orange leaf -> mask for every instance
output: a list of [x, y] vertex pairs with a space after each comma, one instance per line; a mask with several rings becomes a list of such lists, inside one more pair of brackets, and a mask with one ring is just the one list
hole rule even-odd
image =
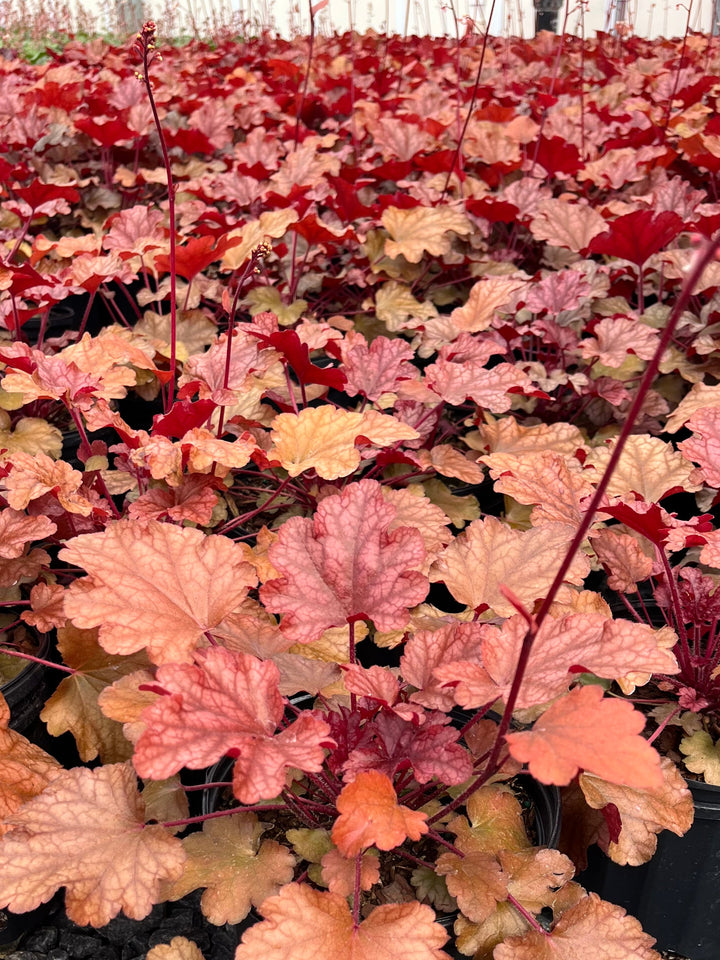
[[450, 960], [441, 948], [447, 939], [447, 933], [436, 921], [433, 909], [416, 902], [378, 906], [356, 929], [346, 899], [336, 894], [314, 890], [308, 886], [294, 883], [283, 888], [278, 896], [267, 899], [260, 910], [265, 920], [247, 930], [233, 960], [369, 960]]
[[543, 908], [552, 906], [559, 888], [572, 879], [575, 872], [575, 866], [572, 861], [558, 850], [534, 847], [528, 850], [513, 852], [502, 851], [498, 856], [503, 869], [508, 876], [508, 892], [522, 903], [527, 910], [534, 914], [540, 913]]
[[7, 492], [6, 497], [9, 506], [17, 510], [24, 510], [30, 502], [52, 492], [64, 509], [71, 513], [87, 516], [92, 512], [92, 503], [84, 496], [78, 492], [84, 476], [64, 461], [54, 461], [43, 452], [34, 456], [18, 450], [12, 456], [12, 471], [2, 481]]
[[521, 851], [530, 847], [520, 802], [510, 788], [503, 784], [489, 784], [472, 793], [466, 804], [467, 818], [461, 815], [450, 821], [449, 828], [456, 836], [455, 845], [465, 854], [477, 852], [494, 856], [503, 851]]
[[493, 956], [495, 960], [577, 960], [581, 957], [585, 960], [611, 960], [616, 957], [625, 960], [659, 960], [659, 955], [652, 949], [655, 939], [642, 931], [639, 921], [628, 915], [622, 908], [601, 900], [596, 894], [591, 894], [565, 912], [549, 934], [544, 931], [533, 930], [521, 937], [512, 937], [496, 947]]
[[255, 585], [255, 576], [240, 547], [224, 536], [206, 536], [199, 530], [151, 521], [146, 526], [123, 520], [96, 534], [82, 535], [71, 540], [59, 555], [67, 563], [84, 567], [89, 577], [74, 581], [66, 597], [66, 613], [76, 626], [83, 628], [100, 627], [99, 642], [109, 653], [130, 655], [146, 646], [153, 663], [187, 662], [201, 637], [216, 626], [243, 601], [249, 587]]
[[494, 486], [495, 492], [505, 494], [524, 504], [536, 504], [532, 512], [532, 524], [536, 526], [544, 522], [557, 522], [579, 525], [583, 515], [580, 504], [581, 500], [593, 493], [593, 487], [581, 473], [578, 461], [551, 451], [543, 451], [533, 456], [516, 456], [509, 454], [493, 454], [480, 459], [490, 466], [493, 476], [498, 476]]
[[640, 736], [645, 724], [644, 717], [628, 702], [615, 699], [604, 699], [602, 689], [595, 685], [577, 687], [554, 703], [536, 722], [532, 730], [507, 734], [506, 738], [512, 755], [519, 761], [528, 763], [530, 771], [540, 782], [567, 786], [581, 768], [611, 782], [642, 789], [657, 789], [663, 785], [659, 754]]
[[48, 584], [41, 582], [32, 587], [30, 594], [31, 610], [24, 611], [21, 615], [22, 620], [42, 632], [48, 632], [53, 629], [64, 626], [67, 620], [64, 609], [65, 589], [58, 584]]
[[427, 832], [427, 815], [398, 804], [396, 794], [390, 779], [380, 772], [372, 770], [359, 773], [354, 781], [344, 787], [335, 803], [340, 814], [332, 828], [332, 840], [346, 857], [356, 856], [364, 847], [375, 846], [382, 850], [389, 850], [403, 843], [408, 838], [416, 841]]
[[57, 529], [56, 525], [47, 516], [28, 516], [21, 512], [8, 508], [0, 511], [0, 558], [11, 559], [20, 557], [24, 553], [26, 544], [34, 540], [41, 540], [52, 535]]
[[181, 842], [159, 825], [145, 825], [144, 804], [138, 792], [136, 776], [130, 764], [113, 764], [92, 769], [78, 768], [63, 772], [5, 823], [12, 828], [0, 841], [0, 874], [2, 881], [0, 904], [15, 912], [28, 912], [49, 899], [61, 885], [66, 887], [65, 904], [68, 917], [77, 924], [103, 926], [122, 910], [130, 919], [144, 919], [158, 899], [160, 881], [179, 877], [185, 858]]

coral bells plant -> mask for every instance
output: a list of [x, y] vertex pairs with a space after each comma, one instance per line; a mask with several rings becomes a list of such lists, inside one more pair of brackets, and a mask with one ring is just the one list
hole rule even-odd
[[[688, 38], [680, 71], [677, 44], [626, 38], [611, 55], [603, 36], [568, 50], [550, 41], [430, 40], [350, 36], [162, 50], [149, 22], [128, 50], [73, 42], [46, 64], [0, 61], [3, 216], [0, 220], [0, 572], [3, 684], [27, 662], [43, 662], [54, 679], [40, 715], [42, 750], [0, 697], [0, 908], [27, 913], [63, 889], [70, 919], [100, 927], [121, 912], [134, 919], [199, 887], [209, 923], [247, 923], [235, 960], [354, 958], [544, 960], [550, 956], [657, 960], [652, 938], [622, 909], [586, 892], [573, 876], [594, 841], [621, 863], [649, 860], [662, 829], [685, 833], [694, 810], [683, 772], [718, 782], [718, 530], [718, 229], [716, 133], [718, 38]], [[565, 795], [561, 848], [541, 843], [534, 789]], [[196, 946], [178, 941], [164, 957], [200, 957]], [[52, 634], [52, 652], [41, 656], [32, 633]], [[70, 732], [78, 749], [73, 762], [57, 738]], [[61, 307], [76, 321], [59, 332]]]

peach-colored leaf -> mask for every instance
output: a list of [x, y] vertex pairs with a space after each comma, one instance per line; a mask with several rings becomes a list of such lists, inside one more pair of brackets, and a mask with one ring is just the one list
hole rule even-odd
[[[33, 797], [42, 792], [49, 783], [63, 771], [60, 764], [52, 757], [36, 745], [28, 741], [24, 736], [9, 728], [10, 711], [6, 701], [0, 692], [0, 821], [12, 814]], [[8, 829], [0, 823], [0, 836]]]
[[375, 699], [391, 707], [397, 701], [399, 694], [399, 684], [397, 679], [389, 669], [375, 665], [365, 668], [358, 664], [349, 664], [343, 666], [344, 681], [346, 689], [359, 696]]
[[58, 584], [39, 583], [32, 587], [30, 594], [31, 609], [24, 611], [21, 615], [22, 620], [42, 632], [48, 632], [53, 629], [63, 626], [66, 622], [64, 606], [65, 589]]
[[[579, 449], [585, 452], [588, 448], [578, 427], [565, 423], [539, 424], [528, 426], [522, 425], [512, 417], [496, 419], [486, 417], [487, 422], [481, 426], [476, 433], [466, 435], [465, 440], [473, 448], [484, 452], [513, 454], [518, 457], [529, 455], [535, 456], [545, 451], [562, 454], [566, 457], [573, 457]], [[488, 465], [493, 466], [492, 460], [487, 459]]]
[[495, 413], [503, 413], [512, 407], [514, 393], [531, 393], [535, 388], [529, 376], [518, 366], [508, 363], [500, 363], [490, 369], [485, 369], [485, 362], [470, 360], [464, 362], [460, 357], [450, 360], [441, 357], [426, 369], [426, 383], [436, 394], [448, 403], [454, 406], [460, 405], [468, 398], [472, 399], [475, 403]]
[[58, 648], [65, 664], [76, 671], [72, 674], [64, 677], [44, 707], [41, 716], [52, 736], [59, 736], [68, 731], [75, 737], [81, 759], [86, 762], [100, 755], [103, 763], [129, 760], [132, 750], [119, 724], [102, 713], [98, 704], [98, 696], [105, 688], [125, 675], [148, 666], [147, 657], [141, 653], [125, 657], [112, 656], [98, 645], [96, 630], [81, 630], [69, 624], [58, 629]]
[[324, 758], [324, 745], [333, 745], [328, 724], [307, 711], [274, 736], [283, 714], [283, 702], [278, 689], [279, 670], [271, 661], [261, 661], [247, 654], [235, 654], [221, 647], [212, 647], [197, 653], [198, 664], [167, 664], [157, 669], [157, 685], [168, 694], [160, 697], [141, 715], [146, 727], [136, 745], [134, 763], [140, 776], [161, 779], [178, 772], [184, 765], [197, 770], [210, 765], [231, 751], [237, 757], [234, 775], [234, 791], [243, 804], [275, 797], [284, 787], [286, 768], [295, 767], [311, 772], [319, 772]]
[[[649, 503], [657, 502], [671, 491], [682, 490], [690, 492], [698, 490], [703, 484], [692, 481], [691, 475], [693, 468], [686, 458], [670, 444], [657, 437], [642, 435], [629, 435], [617, 466], [610, 480], [606, 495], [624, 497], [631, 493], [637, 494]], [[602, 476], [612, 451], [612, 446], [593, 448], [586, 462], [594, 468], [594, 474], [588, 471], [587, 476], [596, 482]]]
[[535, 239], [547, 241], [550, 245], [567, 248], [575, 252], [586, 250], [593, 238], [607, 230], [607, 224], [599, 212], [587, 203], [571, 203], [559, 198], [546, 198], [541, 201], [537, 212], [530, 225], [530, 229]]
[[397, 796], [390, 779], [378, 771], [372, 770], [359, 773], [355, 779], [343, 788], [335, 803], [340, 814], [332, 827], [332, 840], [344, 856], [355, 857], [363, 848], [375, 846], [382, 850], [389, 850], [401, 844], [407, 839], [417, 840], [428, 831], [426, 814], [398, 804]]
[[64, 509], [71, 513], [87, 517], [92, 511], [92, 503], [79, 491], [83, 478], [82, 474], [64, 461], [54, 461], [43, 452], [33, 456], [18, 450], [12, 456], [12, 470], [2, 481], [7, 492], [7, 502], [10, 507], [17, 510], [24, 510], [30, 502], [52, 492]]
[[653, 570], [653, 557], [645, 553], [637, 539], [629, 534], [616, 532], [604, 527], [590, 537], [590, 542], [599, 560], [607, 571], [609, 589], [621, 592], [631, 593], [637, 591], [637, 584], [647, 579]]
[[720, 384], [708, 384], [697, 382], [692, 387], [668, 417], [666, 423], [666, 431], [673, 434], [696, 413], [707, 407], [714, 407], [720, 405]]
[[529, 912], [537, 914], [545, 907], [551, 906], [557, 894], [557, 890], [572, 878], [575, 872], [575, 866], [572, 861], [558, 850], [534, 847], [524, 851], [500, 851], [499, 856], [500, 864], [508, 877], [507, 888], [509, 893], [522, 903]]
[[406, 488], [398, 489], [383, 487], [383, 497], [398, 511], [395, 520], [390, 524], [389, 531], [402, 527], [413, 527], [419, 532], [423, 539], [427, 555], [422, 571], [425, 574], [430, 565], [440, 551], [453, 537], [449, 529], [450, 520], [439, 507], [422, 494], [422, 485], [412, 485]]
[[638, 920], [628, 915], [622, 908], [602, 900], [595, 894], [590, 894], [562, 915], [549, 935], [544, 931], [533, 930], [521, 937], [512, 937], [494, 948], [494, 960], [576, 960], [580, 957], [586, 960], [659, 960], [659, 954], [651, 948], [656, 941], [649, 934], [644, 933]]
[[403, 255], [410, 263], [419, 263], [426, 251], [431, 255], [440, 256], [449, 252], [451, 248], [452, 238], [447, 234], [451, 231], [459, 235], [467, 235], [471, 229], [471, 224], [464, 214], [447, 206], [415, 207], [408, 209], [388, 207], [382, 215], [381, 222], [392, 238], [385, 241], [385, 254], [389, 257], [393, 258]]
[[[537, 633], [517, 700], [518, 707], [524, 708], [547, 702], [565, 692], [573, 679], [572, 668], [579, 668], [608, 679], [619, 678], [632, 671], [676, 674], [678, 665], [672, 652], [658, 642], [657, 631], [647, 625], [624, 620], [612, 620], [602, 614], [588, 613], [546, 619]], [[509, 694], [527, 625], [522, 615], [514, 615], [500, 627], [488, 624], [481, 626], [482, 644], [480, 663], [446, 661], [435, 669], [434, 676], [440, 682], [455, 683], [456, 702], [465, 707], [476, 707]]]
[[206, 888], [201, 899], [201, 908], [204, 915], [211, 923], [218, 925], [238, 923], [246, 917], [252, 906], [259, 908], [267, 897], [277, 894], [280, 888], [292, 880], [296, 860], [285, 847], [272, 840], [261, 840], [263, 829], [253, 813], [243, 812], [231, 816], [204, 822], [202, 832], [192, 834], [182, 840], [187, 859], [182, 875], [172, 883], [164, 885], [163, 893], [168, 900], [175, 901], [201, 886]]
[[603, 690], [595, 685], [577, 687], [551, 705], [536, 722], [532, 730], [506, 734], [511, 754], [518, 760], [529, 765], [530, 772], [541, 782], [567, 785], [581, 769], [611, 782], [642, 789], [656, 789], [662, 786], [663, 780], [659, 755], [640, 735], [645, 725], [644, 717], [627, 701], [603, 698]]
[[478, 484], [482, 482], [485, 476], [485, 471], [476, 461], [475, 456], [469, 458], [456, 448], [448, 444], [441, 444], [433, 447], [429, 452], [429, 464], [439, 473], [444, 476], [457, 478], [467, 484]]
[[198, 427], [187, 431], [179, 442], [190, 474], [212, 474], [219, 477], [224, 477], [233, 469], [239, 469], [248, 463], [251, 455], [258, 446], [251, 434], [246, 433], [232, 441], [218, 440], [210, 430]]
[[[474, 608], [486, 603], [498, 616], [510, 616], [515, 609], [500, 588], [508, 588], [530, 609], [537, 599], [545, 596], [574, 533], [572, 526], [558, 523], [547, 524], [525, 531], [515, 530], [493, 517], [475, 521], [446, 548], [430, 569], [430, 580], [444, 582], [457, 601]], [[574, 559], [566, 576], [567, 582], [580, 584], [589, 571], [587, 560], [578, 554]]]
[[693, 436], [679, 443], [678, 447], [687, 459], [700, 465], [705, 481], [708, 485], [716, 488], [720, 487], [720, 468], [718, 464], [720, 456], [720, 406], [709, 406], [694, 412], [686, 424], [687, 428], [693, 431]]
[[246, 563], [242, 549], [226, 537], [204, 535], [200, 530], [151, 521], [146, 526], [123, 520], [96, 534], [82, 535], [68, 542], [60, 555], [65, 562], [83, 567], [89, 576], [73, 582], [66, 597], [66, 614], [77, 626], [83, 628], [100, 627], [99, 641], [108, 652], [127, 655], [146, 647], [153, 662], [187, 662], [199, 640], [240, 604], [256, 581], [252, 567]]
[[415, 902], [409, 903], [380, 905], [356, 928], [346, 899], [337, 894], [315, 890], [308, 886], [294, 883], [284, 887], [280, 894], [265, 901], [261, 910], [264, 921], [251, 927], [244, 935], [241, 945], [236, 949], [235, 960], [346, 960], [450, 960], [441, 948], [448, 938], [444, 928], [436, 922], [433, 908]]
[[146, 960], [204, 960], [204, 957], [197, 944], [187, 938], [178, 936], [173, 938], [169, 944], [160, 944], [153, 947], [149, 950], [146, 956]]
[[0, 510], [0, 558], [9, 559], [17, 558], [23, 555], [26, 545], [31, 541], [44, 539], [56, 532], [56, 524], [44, 515], [32, 516], [10, 508]]
[[[344, 897], [351, 896], [354, 891], [356, 867], [356, 858], [345, 858], [338, 849], [333, 848], [323, 855], [321, 859], [323, 881], [331, 892]], [[376, 853], [366, 853], [361, 856], [360, 875], [360, 886], [362, 890], [369, 890], [375, 884], [379, 882], [380, 876], [380, 861]]]
[[659, 330], [650, 327], [635, 318], [627, 317], [608, 317], [599, 321], [593, 328], [594, 336], [581, 340], [579, 344], [579, 352], [588, 360], [598, 359], [605, 367], [620, 368], [630, 353], [645, 360], [651, 359], [657, 347]]
[[144, 804], [138, 792], [135, 774], [130, 764], [112, 764], [93, 769], [77, 768], [65, 771], [5, 822], [12, 828], [0, 841], [1, 905], [19, 913], [30, 911], [49, 899], [61, 885], [66, 888], [65, 905], [68, 917], [79, 925], [103, 926], [123, 909], [127, 917], [140, 920], [147, 916], [158, 899], [160, 881], [180, 876], [185, 856], [180, 840], [173, 837], [160, 825], [145, 825]]
[[495, 491], [511, 497], [521, 503], [535, 505], [531, 517], [533, 525], [552, 522], [578, 525], [584, 515], [579, 502], [593, 493], [593, 486], [581, 473], [578, 462], [554, 452], [544, 451], [535, 456], [518, 457], [508, 454], [496, 454], [480, 458], [484, 462], [489, 463], [493, 475], [500, 474], [494, 485]]
[[38, 548], [33, 548], [26, 554], [14, 559], [0, 559], [0, 588], [15, 588], [19, 582], [30, 582], [37, 579], [43, 569], [49, 566], [51, 562], [50, 554], [46, 551]]
[[446, 687], [434, 675], [435, 668], [449, 662], [479, 659], [482, 644], [483, 626], [477, 623], [455, 623], [432, 630], [417, 630], [410, 634], [406, 642], [401, 660], [402, 675], [406, 681], [417, 688], [417, 692], [411, 694], [410, 700], [431, 708], [449, 711], [455, 702], [452, 690]]
[[506, 898], [508, 890], [508, 878], [503, 872], [495, 857], [479, 851], [473, 851], [461, 857], [453, 853], [443, 853], [437, 858], [436, 867], [438, 874], [445, 877], [449, 893], [457, 899], [458, 906], [464, 915], [473, 922], [482, 922], [488, 918], [498, 903]]
[[617, 863], [636, 866], [649, 861], [657, 849], [657, 835], [666, 828], [681, 837], [692, 825], [694, 813], [693, 798], [679, 770], [669, 758], [662, 757], [663, 781], [661, 787], [650, 790], [640, 790], [614, 784], [587, 773], [580, 774], [579, 783], [587, 803], [593, 809], [601, 810], [609, 804], [614, 804], [620, 816], [621, 828], [617, 841], [611, 840], [607, 829], [601, 831], [598, 842], [602, 849]]
[[459, 332], [474, 333], [480, 332], [490, 327], [497, 311], [508, 306], [514, 295], [526, 285], [526, 280], [520, 277], [488, 276], [477, 281], [471, 289], [466, 303], [452, 311], [450, 319]]
[[318, 407], [306, 407], [298, 414], [284, 413], [277, 416], [273, 422], [272, 438], [275, 445], [268, 454], [271, 459], [277, 459], [293, 478], [312, 468], [324, 479], [332, 480], [351, 474], [360, 464], [361, 456], [356, 444], [357, 439], [362, 436], [381, 446], [387, 446], [402, 440], [418, 439], [419, 435], [415, 429], [391, 416], [371, 410], [361, 413], [337, 409], [328, 404]]
[[280, 627], [292, 641], [307, 643], [317, 640], [328, 627], [340, 626], [357, 619], [371, 619], [382, 631], [405, 627], [408, 617], [408, 609], [422, 601], [428, 592], [427, 579], [417, 570], [424, 562], [426, 553], [420, 533], [410, 527], [390, 528], [396, 517], [396, 509], [383, 498], [382, 486], [372, 479], [349, 485], [341, 495], [328, 497], [321, 502], [313, 519], [293, 517], [280, 527], [278, 539], [269, 549], [270, 561], [282, 576], [261, 586], [260, 598], [269, 611], [284, 614]]

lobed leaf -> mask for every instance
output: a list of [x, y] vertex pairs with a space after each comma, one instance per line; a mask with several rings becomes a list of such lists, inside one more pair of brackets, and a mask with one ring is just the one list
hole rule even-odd
[[99, 627], [99, 642], [109, 653], [128, 655], [145, 647], [154, 663], [188, 662], [200, 639], [240, 605], [256, 579], [239, 546], [225, 537], [204, 535], [200, 530], [151, 521], [147, 525], [121, 520], [99, 533], [82, 535], [69, 541], [60, 554], [61, 560], [88, 570], [88, 577], [73, 582], [66, 597], [66, 613], [76, 626], [83, 628]]
[[235, 960], [330, 960], [448, 960], [448, 955], [441, 949], [448, 936], [441, 925], [435, 922], [435, 913], [431, 908], [416, 902], [378, 906], [356, 928], [346, 900], [341, 896], [294, 883], [284, 887], [280, 894], [265, 901], [261, 910], [264, 920], [247, 931], [235, 955]]
[[408, 838], [416, 841], [427, 832], [427, 815], [420, 811], [414, 811], [398, 803], [396, 793], [389, 778], [378, 771], [359, 772], [357, 777], [343, 788], [335, 804], [340, 814], [332, 827], [332, 839], [343, 855], [350, 857], [357, 856], [364, 848], [375, 846], [382, 850], [389, 850], [403, 843]]
[[92, 769], [78, 768], [62, 772], [40, 793], [4, 822], [11, 828], [0, 841], [0, 873], [2, 877], [0, 905], [22, 914], [49, 900], [59, 887], [66, 887], [65, 904], [68, 917], [79, 925], [103, 926], [122, 910], [131, 919], [144, 919], [158, 900], [161, 880], [174, 880], [181, 874], [185, 858], [181, 843], [160, 825], [145, 825], [144, 805], [137, 790], [136, 776], [130, 764], [112, 764]]
[[567, 786], [580, 769], [593, 773], [611, 782], [640, 789], [660, 788], [663, 781], [659, 755], [640, 735], [645, 725], [644, 717], [626, 701], [603, 698], [603, 690], [597, 686], [577, 686], [549, 707], [529, 731], [507, 733], [506, 739], [512, 756], [521, 762], [529, 764], [530, 773], [542, 782]]

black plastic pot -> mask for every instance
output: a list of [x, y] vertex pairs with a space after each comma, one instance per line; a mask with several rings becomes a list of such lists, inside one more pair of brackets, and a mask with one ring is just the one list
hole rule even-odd
[[34, 931], [60, 909], [64, 901], [64, 893], [61, 889], [46, 903], [27, 913], [15, 914], [7, 910], [0, 909], [0, 945], [15, 943], [23, 936]]
[[[28, 731], [35, 722], [45, 704], [47, 696], [46, 681], [47, 669], [43, 664], [28, 661], [20, 673], [2, 685], [0, 691], [7, 702], [11, 713], [9, 728], [21, 733]], [[39, 645], [36, 656], [47, 658], [50, 646], [50, 635], [39, 635]]]
[[[544, 785], [525, 774], [520, 774], [522, 781], [522, 788], [533, 808], [534, 816], [532, 825], [537, 846], [556, 848], [560, 836], [561, 820], [561, 796], [558, 787]], [[454, 960], [467, 960], [466, 955], [460, 953], [454, 946], [454, 925], [459, 913], [438, 915], [437, 920], [447, 931], [450, 938], [442, 949]], [[206, 783], [225, 781], [230, 777], [234, 760], [225, 756], [206, 772]], [[216, 787], [203, 792], [202, 803], [202, 812], [206, 814], [214, 811], [219, 805], [222, 787]], [[237, 925], [238, 941], [245, 929], [261, 919], [253, 909], [246, 919]], [[301, 694], [295, 701], [299, 707], [305, 699], [309, 707], [314, 698]]]
[[596, 847], [590, 849], [588, 868], [576, 878], [581, 884], [610, 902], [620, 905], [639, 920], [646, 931], [657, 939], [657, 949], [676, 951], [694, 960], [717, 960], [720, 956], [720, 787], [694, 781], [687, 781], [695, 803], [695, 820], [690, 830], [681, 838], [665, 830], [659, 835], [657, 852], [649, 863], [636, 867], [616, 865]]

